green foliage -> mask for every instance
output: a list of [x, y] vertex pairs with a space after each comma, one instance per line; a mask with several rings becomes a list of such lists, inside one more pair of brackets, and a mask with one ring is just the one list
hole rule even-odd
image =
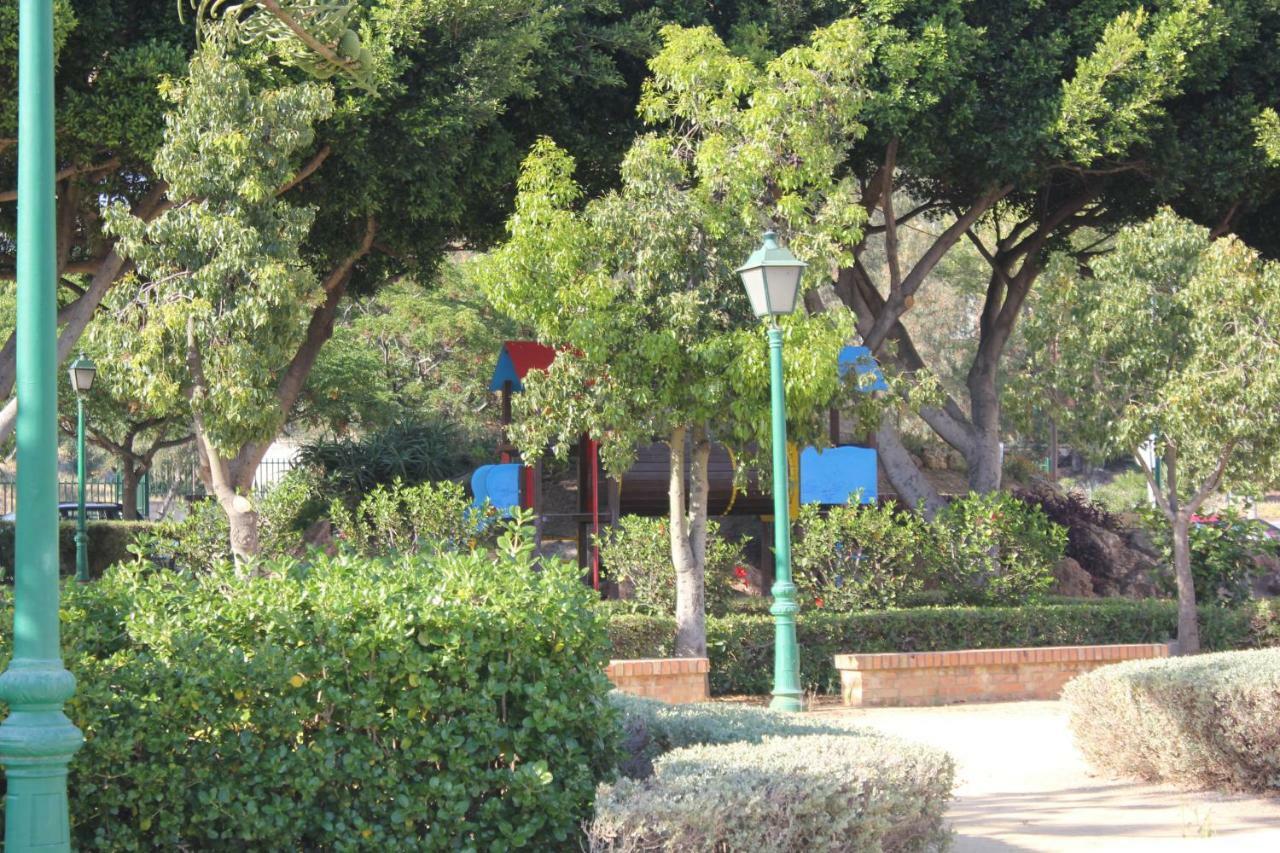
[[424, 412], [458, 426], [458, 440], [475, 455], [491, 455], [498, 438], [499, 411], [487, 387], [502, 341], [519, 337], [518, 327], [496, 314], [475, 286], [469, 263], [443, 262], [433, 280], [421, 284], [408, 280], [391, 283], [367, 297], [356, 297], [342, 312], [332, 338], [322, 350], [293, 419], [340, 434], [356, 428], [365, 433], [378, 431], [399, 420], [421, 419]]
[[1271, 332], [1280, 322], [1280, 265], [1265, 260], [1234, 238], [1211, 240], [1208, 231], [1165, 210], [1151, 220], [1120, 233], [1113, 250], [1094, 263], [1094, 276], [1076, 278], [1071, 284], [1077, 311], [1073, 321], [1082, 332], [1063, 353], [1063, 362], [1076, 368], [1068, 391], [1079, 400], [1075, 419], [1080, 433], [1105, 453], [1136, 454], [1152, 432], [1158, 432], [1157, 455], [1174, 458], [1179, 502], [1186, 503], [1203, 487], [1224, 487], [1252, 494], [1280, 480], [1280, 378], [1271, 367], [1280, 357], [1280, 344]]
[[937, 554], [935, 568], [940, 584], [960, 603], [1009, 605], [1036, 602], [1051, 587], [1053, 566], [1062, 558], [1067, 540], [1067, 529], [1051, 522], [1039, 507], [1029, 506], [1005, 491], [984, 494], [973, 493], [952, 501], [938, 515], [932, 526], [933, 544]]
[[325, 491], [352, 505], [373, 489], [399, 482], [411, 486], [430, 481], [446, 480], [464, 474], [472, 465], [460, 451], [460, 437], [457, 428], [446, 420], [401, 420], [358, 438], [342, 438], [315, 441], [300, 448], [299, 464], [313, 470], [321, 479]]
[[345, 546], [356, 553], [371, 556], [405, 553], [439, 554], [443, 552], [473, 550], [493, 521], [496, 513], [489, 507], [473, 507], [461, 485], [452, 482], [430, 483], [408, 486], [396, 481], [390, 487], [378, 485], [350, 511], [340, 500], [334, 500], [330, 507], [330, 516]]
[[799, 850], [854, 851], [934, 851], [946, 848], [950, 835], [943, 818], [955, 780], [952, 759], [940, 750], [883, 737], [851, 737], [846, 734], [767, 738], [758, 743], [693, 746], [669, 752], [656, 760], [652, 777], [641, 781], [624, 779], [600, 792], [588, 834], [591, 851], [748, 849], [778, 853]]
[[837, 610], [881, 609], [900, 605], [900, 600], [921, 589], [923, 572], [929, 553], [929, 529], [919, 516], [889, 503], [864, 506], [853, 503], [823, 511], [813, 505], [803, 506], [795, 522], [803, 533], [792, 545], [792, 561], [794, 578], [802, 603]]
[[[835, 654], [1078, 645], [1167, 642], [1176, 634], [1177, 610], [1175, 602], [1163, 600], [1109, 600], [1010, 607], [919, 607], [910, 609], [839, 613], [803, 608], [797, 621], [801, 680], [806, 690], [838, 694], [840, 682], [832, 660]], [[771, 616], [757, 613], [707, 618], [711, 692], [715, 695], [766, 694], [771, 690], [775, 627]], [[1250, 648], [1280, 644], [1280, 609], [1265, 600], [1239, 608], [1203, 607], [1200, 612], [1205, 647], [1214, 651]], [[617, 614], [608, 621], [614, 659], [669, 657], [675, 625], [669, 617]]]
[[[86, 547], [90, 576], [99, 577], [112, 565], [129, 559], [134, 541], [149, 534], [152, 524], [147, 522], [101, 521], [86, 521], [87, 543]], [[60, 571], [63, 576], [73, 576], [76, 570], [76, 552], [74, 539], [77, 527], [75, 521], [62, 521], [59, 526], [59, 553]], [[11, 521], [0, 521], [0, 577], [11, 580], [13, 576], [15, 524]]]
[[346, 556], [301, 565], [287, 559], [267, 564], [266, 577], [242, 578], [226, 565], [199, 576], [154, 570], [144, 562], [115, 568], [96, 584], [63, 589], [64, 650], [78, 685], [67, 711], [87, 737], [71, 769], [73, 842], [80, 849], [318, 849], [337, 850], [570, 849], [591, 809], [595, 787], [616, 765], [616, 724], [603, 671], [606, 635], [574, 567], [543, 559], [537, 571], [525, 545], [508, 540], [508, 548], [496, 554], [459, 554], [377, 561]]
[[155, 164], [159, 175], [168, 182], [170, 198], [184, 199], [148, 223], [118, 204], [107, 210], [108, 230], [119, 238], [120, 251], [136, 263], [143, 287], [119, 291], [110, 299], [115, 321], [100, 330], [110, 349], [129, 355], [120, 368], [141, 382], [133, 392], [146, 408], [168, 407], [176, 399], [188, 400], [202, 438], [231, 457], [243, 442], [272, 439], [281, 424], [276, 374], [289, 362], [305, 334], [308, 317], [325, 292], [300, 251], [316, 212], [277, 196], [277, 191], [294, 177], [299, 158], [314, 142], [314, 125], [333, 114], [333, 92], [318, 83], [290, 84], [269, 68], [230, 54], [220, 38], [205, 41], [192, 61], [188, 78], [166, 89], [174, 105]]
[[1076, 743], [1090, 763], [1104, 772], [1150, 780], [1223, 789], [1250, 789], [1272, 792], [1280, 788], [1280, 749], [1275, 736], [1275, 721], [1280, 712], [1280, 648], [1145, 661], [1134, 661], [1101, 668], [1070, 681], [1063, 693]]
[[[1258, 569], [1255, 556], [1280, 556], [1280, 546], [1265, 536], [1257, 523], [1244, 518], [1237, 512], [1228, 508], [1216, 512], [1217, 521], [1193, 524], [1189, 531], [1191, 567], [1198, 594], [1205, 603], [1236, 607], [1252, 597], [1251, 581]], [[1161, 553], [1164, 572], [1157, 578], [1166, 592], [1172, 593], [1175, 587], [1172, 569], [1172, 540], [1169, 523], [1162, 514], [1149, 510], [1141, 514], [1143, 523]]]
[[[654, 614], [670, 614], [674, 612], [676, 600], [675, 573], [671, 558], [670, 534], [667, 520], [637, 516], [623, 516], [617, 527], [603, 531], [600, 540], [600, 552], [602, 564], [609, 575], [621, 584], [630, 586], [631, 595], [626, 603], [636, 611]], [[733, 572], [742, 558], [740, 545], [719, 536], [719, 525], [714, 521], [708, 521], [705, 567], [705, 601], [709, 612], [722, 612], [736, 595], [732, 586]]]

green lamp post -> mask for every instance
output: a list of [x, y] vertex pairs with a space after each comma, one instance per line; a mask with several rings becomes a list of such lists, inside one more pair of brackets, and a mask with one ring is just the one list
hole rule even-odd
[[72, 387], [76, 394], [77, 402], [77, 531], [75, 536], [76, 554], [76, 580], [83, 583], [90, 581], [88, 566], [85, 491], [86, 471], [84, 394], [91, 389], [96, 373], [96, 367], [93, 362], [82, 354], [69, 366], [69, 374]]
[[62, 711], [65, 701], [74, 693], [75, 680], [63, 665], [60, 649], [57, 460], [55, 165], [53, 4], [48, 0], [20, 0], [19, 11], [17, 293], [17, 509], [14, 578], [13, 656], [0, 679], [0, 697], [10, 710], [0, 727], [0, 759], [6, 774], [5, 850], [11, 853], [70, 851], [67, 781], [68, 764], [83, 737]]
[[775, 580], [772, 588], [773, 604], [770, 611], [775, 616], [775, 668], [771, 707], [776, 710], [796, 712], [803, 710], [799, 677], [796, 616], [799, 610], [791, 570], [790, 527], [786, 449], [786, 415], [782, 352], [782, 333], [776, 318], [794, 311], [802, 272], [806, 265], [777, 243], [774, 231], [764, 233], [763, 243], [738, 270], [755, 315], [770, 321], [767, 333], [770, 356], [773, 484], [775, 544]]

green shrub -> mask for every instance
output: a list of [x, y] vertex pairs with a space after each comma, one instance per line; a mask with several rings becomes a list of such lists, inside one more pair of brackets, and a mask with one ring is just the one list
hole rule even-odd
[[1053, 566], [1062, 558], [1066, 543], [1066, 529], [1049, 521], [1041, 509], [1022, 502], [1006, 491], [984, 494], [972, 493], [951, 502], [939, 512], [932, 526], [936, 558], [931, 564], [935, 574], [955, 603], [1010, 605], [1034, 602], [1053, 585]]
[[425, 482], [447, 480], [467, 473], [473, 466], [462, 449], [466, 443], [454, 424], [437, 419], [403, 421], [360, 437], [317, 441], [301, 447], [299, 459], [302, 465], [318, 473], [328, 493], [338, 496], [351, 507], [374, 488], [400, 482], [410, 486]]
[[824, 513], [815, 504], [802, 507], [796, 521], [801, 534], [792, 546], [792, 561], [795, 582], [802, 602], [840, 610], [880, 609], [897, 605], [898, 601], [922, 589], [921, 567], [928, 555], [928, 527], [916, 514], [889, 503], [863, 506], [856, 504], [833, 507]]
[[942, 819], [953, 786], [954, 768], [946, 753], [888, 738], [813, 735], [798, 737], [769, 737], [757, 743], [695, 746], [669, 752], [655, 761], [653, 777], [643, 780], [624, 779], [600, 792], [589, 833], [591, 851], [636, 851], [659, 850], [700, 851], [749, 850], [770, 853], [800, 851], [925, 851], [945, 849], [949, 836]]
[[1082, 752], [1094, 767], [1122, 776], [1231, 789], [1280, 790], [1280, 648], [1159, 660], [1136, 661], [1104, 667], [1076, 678], [1065, 686], [1063, 697], [1069, 709], [1071, 729]]
[[[1263, 535], [1257, 522], [1244, 518], [1235, 510], [1225, 509], [1217, 514], [1218, 521], [1204, 524], [1192, 524], [1189, 533], [1191, 567], [1198, 599], [1202, 603], [1211, 604], [1236, 605], [1251, 599], [1251, 579], [1258, 568], [1254, 557], [1280, 554], [1280, 546]], [[1148, 508], [1139, 515], [1162, 556], [1162, 571], [1156, 580], [1167, 594], [1177, 594], [1172, 565], [1172, 539], [1169, 523], [1162, 513]]]
[[113, 568], [95, 585], [65, 587], [65, 657], [79, 684], [67, 714], [85, 731], [86, 743], [71, 764], [73, 845], [86, 850], [335, 850], [576, 849], [598, 784], [615, 767], [617, 727], [603, 671], [606, 634], [575, 567], [545, 559], [536, 571], [527, 546], [508, 537], [497, 556], [469, 553], [376, 560], [347, 556], [273, 562], [269, 576], [246, 579], [224, 565], [201, 575], [158, 570], [142, 561]]
[[[675, 572], [672, 560], [668, 522], [664, 519], [623, 515], [618, 526], [603, 532], [600, 538], [600, 555], [602, 564], [612, 578], [632, 588], [631, 606], [638, 611], [659, 614], [675, 613]], [[733, 570], [741, 560], [741, 547], [720, 537], [718, 524], [714, 521], [708, 521], [704, 590], [708, 612], [722, 612], [736, 595], [732, 587]]]
[[497, 529], [491, 524], [497, 516], [491, 507], [473, 508], [462, 486], [456, 483], [446, 482], [407, 485], [397, 482], [389, 486], [377, 486], [349, 512], [340, 500], [334, 500], [330, 508], [331, 518], [345, 546], [360, 554], [374, 555], [423, 551], [431, 553], [452, 550], [468, 550], [487, 538], [486, 530]]
[[[90, 577], [98, 577], [110, 566], [130, 557], [130, 547], [137, 537], [146, 535], [153, 526], [151, 522], [139, 521], [86, 521], [87, 540], [86, 547]], [[60, 571], [65, 576], [74, 575], [76, 570], [75, 539], [76, 521], [61, 521], [59, 528], [59, 547]], [[3, 578], [12, 581], [14, 566], [14, 521], [0, 521], [0, 570], [3, 574]]]
[[[802, 609], [797, 625], [802, 683], [807, 690], [836, 694], [840, 682], [832, 658], [837, 654], [1065, 645], [1167, 642], [1176, 635], [1176, 602], [1164, 600], [1116, 600], [1081, 603], [1011, 607], [979, 607], [919, 608], [847, 613]], [[774, 642], [774, 623], [766, 613], [708, 617], [707, 627], [711, 693], [718, 695], [762, 694], [770, 692]], [[1269, 601], [1238, 608], [1204, 607], [1200, 610], [1202, 641], [1208, 650], [1230, 650], [1280, 644], [1280, 607]], [[612, 658], [667, 657], [675, 624], [671, 617], [613, 615], [609, 621]]]

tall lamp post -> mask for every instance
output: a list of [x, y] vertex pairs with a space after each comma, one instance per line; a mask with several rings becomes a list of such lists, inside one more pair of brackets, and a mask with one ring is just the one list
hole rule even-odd
[[76, 580], [85, 584], [90, 580], [87, 556], [87, 539], [85, 497], [86, 468], [85, 439], [86, 428], [84, 406], [84, 394], [91, 389], [96, 373], [96, 365], [82, 354], [69, 366], [69, 374], [72, 387], [76, 394], [77, 402], [77, 531], [75, 536], [76, 552]]
[[60, 646], [57, 463], [57, 410], [55, 180], [53, 5], [49, 0], [19, 0], [17, 295], [16, 339], [17, 449], [17, 508], [15, 544], [13, 657], [0, 679], [0, 699], [8, 704], [9, 713], [0, 727], [0, 759], [6, 774], [5, 850], [9, 853], [70, 851], [67, 787], [68, 764], [83, 737], [62, 711], [65, 701], [74, 693], [75, 680], [62, 663]]
[[799, 677], [796, 615], [799, 610], [791, 570], [790, 525], [787, 487], [786, 416], [782, 353], [782, 333], [776, 318], [794, 312], [801, 274], [806, 265], [777, 243], [774, 231], [764, 233], [763, 243], [738, 271], [757, 318], [770, 318], [767, 334], [770, 357], [775, 558], [775, 580], [772, 588], [773, 602], [770, 611], [775, 616], [775, 667], [771, 706], [775, 710], [797, 712], [803, 710]]

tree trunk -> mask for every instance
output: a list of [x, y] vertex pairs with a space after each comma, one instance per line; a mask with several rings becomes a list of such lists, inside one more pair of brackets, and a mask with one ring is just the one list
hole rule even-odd
[[882, 416], [880, 426], [877, 432], [877, 445], [880, 462], [890, 483], [903, 503], [918, 510], [926, 520], [931, 522], [945, 503], [933, 485], [925, 476], [902, 443], [893, 411], [886, 411]]
[[226, 513], [229, 521], [231, 550], [237, 566], [247, 566], [260, 555], [259, 528], [259, 515], [250, 501], [242, 496], [237, 495], [228, 501], [218, 500]]
[[998, 361], [1003, 351], [1003, 335], [997, 344], [991, 340], [998, 335], [988, 330], [980, 345], [967, 379], [971, 407], [972, 443], [965, 451], [968, 468], [968, 484], [970, 491], [984, 494], [999, 490], [1002, 479], [1002, 453], [1000, 443], [1001, 408], [997, 383]]
[[[680, 657], [706, 657], [704, 582], [704, 564], [700, 562], [692, 545], [690, 516], [685, 503], [685, 465], [687, 457], [686, 438], [688, 431], [684, 426], [673, 430], [670, 440], [669, 517], [672, 559], [676, 577], [676, 633], [675, 656]], [[689, 472], [692, 480], [700, 476], [705, 482], [705, 473], [699, 475], [696, 470], [698, 453], [695, 448], [693, 471]], [[705, 496], [704, 492], [702, 532], [703, 544], [701, 552], [705, 556]]]
[[137, 509], [137, 497], [140, 474], [140, 470], [136, 468], [132, 460], [124, 459], [121, 467], [122, 473], [121, 490], [124, 520], [136, 521], [139, 517]]
[[1199, 653], [1200, 643], [1195, 587], [1191, 568], [1189, 535], [1190, 519], [1186, 510], [1175, 514], [1171, 520], [1172, 530], [1174, 571], [1178, 596], [1178, 653], [1182, 655]]

